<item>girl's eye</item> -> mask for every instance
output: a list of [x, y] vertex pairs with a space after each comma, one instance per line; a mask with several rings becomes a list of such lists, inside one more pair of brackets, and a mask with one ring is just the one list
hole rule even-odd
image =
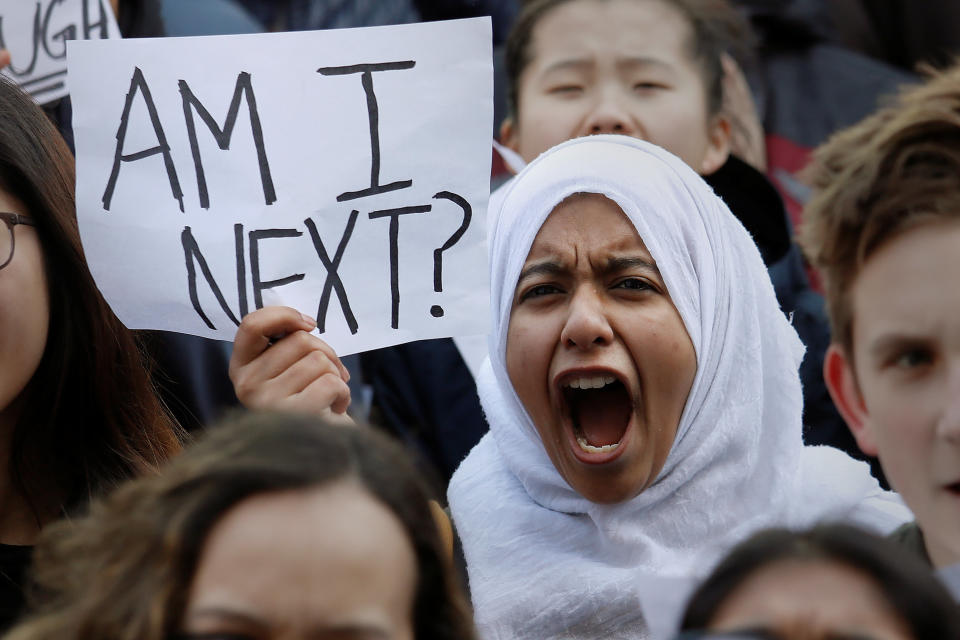
[[521, 297], [521, 301], [549, 295], [560, 292], [560, 289], [553, 285], [549, 284], [541, 284], [532, 287], [523, 293]]
[[548, 93], [554, 94], [571, 96], [576, 95], [583, 91], [582, 87], [578, 85], [562, 85], [551, 88]]
[[626, 278], [617, 282], [614, 286], [614, 288], [633, 290], [652, 290], [653, 286], [646, 281], [640, 278], [632, 278]]
[[651, 82], [639, 82], [634, 85], [634, 90], [641, 92], [646, 92], [653, 91], [666, 88], [665, 86], [659, 83]]

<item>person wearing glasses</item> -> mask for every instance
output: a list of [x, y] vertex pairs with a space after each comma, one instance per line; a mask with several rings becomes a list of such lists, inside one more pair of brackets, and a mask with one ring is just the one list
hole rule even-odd
[[74, 210], [72, 156], [56, 129], [29, 97], [7, 81], [0, 81], [0, 250], [0, 627], [8, 626], [23, 604], [20, 584], [34, 542], [45, 524], [85, 506], [91, 496], [102, 493], [128, 477], [157, 471], [161, 463], [180, 450], [180, 430], [158, 401], [136, 340], [110, 310], [98, 290], [84, 260]]

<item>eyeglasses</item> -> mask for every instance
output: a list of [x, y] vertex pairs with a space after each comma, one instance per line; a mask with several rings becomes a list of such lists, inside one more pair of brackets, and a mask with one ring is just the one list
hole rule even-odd
[[37, 226], [30, 217], [19, 214], [7, 212], [0, 212], [0, 219], [5, 223], [6, 231], [0, 229], [0, 269], [6, 267], [12, 260], [14, 254], [15, 244], [15, 238], [14, 227], [19, 224], [33, 226]]

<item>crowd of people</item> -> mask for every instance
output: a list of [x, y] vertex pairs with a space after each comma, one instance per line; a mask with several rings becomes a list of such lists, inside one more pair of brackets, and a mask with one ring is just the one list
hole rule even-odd
[[[725, 0], [539, 0], [483, 2], [224, 2], [209, 4], [262, 29], [346, 26], [317, 20], [364, 9], [388, 22], [490, 13], [511, 27], [502, 47], [505, 116], [497, 126], [511, 176], [496, 176], [487, 216], [490, 287], [490, 335], [395, 346], [346, 360], [311, 332], [317, 321], [289, 307], [264, 307], [243, 318], [232, 345], [127, 330], [104, 302], [84, 261], [75, 212], [69, 98], [42, 109], [13, 83], [0, 79], [0, 613], [8, 639], [184, 640], [314, 638], [860, 638], [908, 640], [960, 638], [960, 295], [951, 292], [960, 267], [960, 64], [915, 75], [851, 53], [822, 33], [786, 40], [787, 27], [812, 2], [730, 3]], [[807, 137], [786, 144], [773, 70], [816, 68], [825, 55], [854, 75], [877, 69], [857, 117], [827, 103], [791, 115]], [[127, 36], [148, 20], [150, 36], [193, 3], [112, 2]], [[881, 78], [913, 81], [881, 101]], [[358, 386], [373, 392], [370, 410], [356, 411]], [[791, 173], [798, 152], [814, 144], [803, 173]]]

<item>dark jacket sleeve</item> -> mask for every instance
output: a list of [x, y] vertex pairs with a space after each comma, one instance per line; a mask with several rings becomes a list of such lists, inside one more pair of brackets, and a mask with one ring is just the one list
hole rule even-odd
[[474, 379], [452, 339], [441, 339], [415, 342], [364, 353], [361, 357], [364, 378], [373, 388], [373, 404], [371, 421], [399, 438], [420, 456], [423, 463], [431, 466], [444, 487], [455, 469], [470, 450], [483, 436], [488, 428], [481, 409]]

